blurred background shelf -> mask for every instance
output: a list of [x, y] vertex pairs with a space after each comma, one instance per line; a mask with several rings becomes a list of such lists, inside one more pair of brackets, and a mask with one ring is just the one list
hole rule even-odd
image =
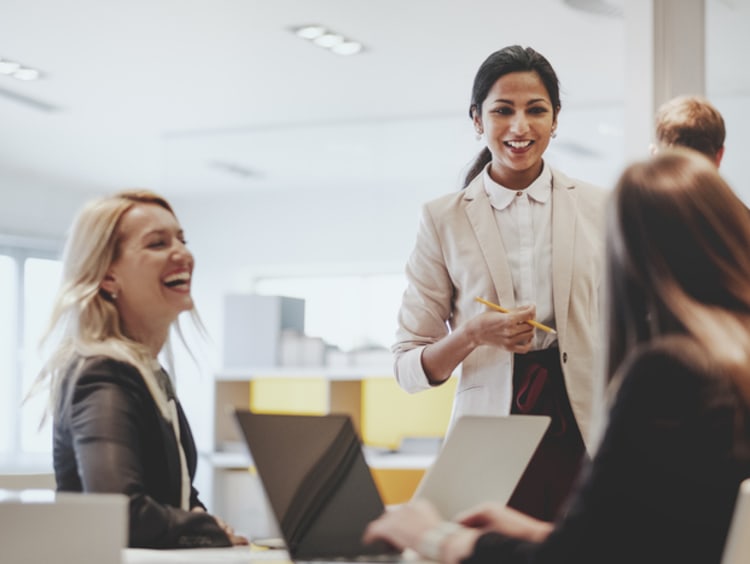
[[403, 503], [408, 500], [434, 458], [448, 425], [455, 388], [455, 377], [442, 386], [413, 395], [408, 394], [399, 387], [389, 367], [376, 368], [370, 367], [333, 368], [323, 367], [266, 367], [224, 370], [214, 376], [214, 450], [202, 455], [210, 471], [211, 489], [214, 511], [252, 536], [274, 535], [277, 531], [265, 497], [234, 418], [235, 409], [250, 409], [259, 413], [311, 414], [344, 413], [351, 417], [363, 444], [365, 456], [385, 504]]
[[224, 296], [225, 329], [223, 368], [213, 375], [212, 444], [209, 451], [201, 453], [210, 472], [212, 511], [251, 536], [273, 536], [275, 523], [234, 417], [235, 409], [249, 409], [257, 413], [321, 415], [338, 412], [350, 416], [363, 445], [367, 462], [385, 504], [401, 503], [409, 499], [438, 450], [449, 423], [456, 383], [455, 377], [442, 386], [412, 395], [401, 389], [394, 378], [391, 352], [383, 346], [366, 345], [347, 352], [305, 333], [305, 301], [298, 298], [252, 294], [233, 294]]

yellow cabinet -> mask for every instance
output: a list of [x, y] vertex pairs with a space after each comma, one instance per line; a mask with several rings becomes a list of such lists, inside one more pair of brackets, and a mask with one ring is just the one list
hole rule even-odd
[[388, 378], [369, 378], [362, 381], [361, 388], [361, 435], [365, 445], [389, 448], [397, 451], [405, 438], [443, 438], [448, 427], [456, 384], [456, 379], [452, 378], [444, 385], [414, 394], [409, 394], [400, 388], [394, 377]]

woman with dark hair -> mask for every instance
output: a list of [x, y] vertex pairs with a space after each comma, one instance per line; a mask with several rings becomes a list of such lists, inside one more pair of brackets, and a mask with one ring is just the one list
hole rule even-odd
[[632, 165], [622, 174], [608, 209], [606, 302], [607, 306], [609, 412], [601, 443], [569, 504], [569, 510], [553, 524], [539, 520], [491, 502], [458, 518], [458, 523], [443, 523], [428, 502], [416, 502], [387, 514], [371, 524], [365, 536], [369, 540], [383, 538], [400, 547], [413, 547], [427, 557], [449, 563], [619, 563], [662, 564], [666, 562], [719, 564], [740, 483], [750, 475], [750, 255], [750, 225], [745, 207], [719, 175], [711, 162], [694, 151], [668, 149], [651, 160]]
[[[599, 299], [603, 254], [604, 190], [568, 177], [546, 164], [542, 157], [556, 129], [561, 106], [558, 79], [550, 63], [534, 49], [511, 45], [490, 55], [479, 68], [474, 81], [469, 112], [478, 136], [483, 136], [487, 145], [470, 169], [463, 190], [425, 204], [415, 246], [406, 268], [408, 283], [399, 314], [398, 342], [393, 346], [396, 380], [410, 393], [445, 383], [460, 365], [461, 373], [451, 419], [467, 414], [504, 415], [511, 413], [547, 414], [552, 418], [551, 425], [512, 497], [510, 505], [542, 519], [553, 519], [570, 490], [588, 445], [592, 405], [595, 401], [594, 368], [600, 345]], [[500, 305], [509, 312], [491, 311], [475, 300], [478, 296]], [[528, 322], [534, 318], [557, 332], [537, 332]]]

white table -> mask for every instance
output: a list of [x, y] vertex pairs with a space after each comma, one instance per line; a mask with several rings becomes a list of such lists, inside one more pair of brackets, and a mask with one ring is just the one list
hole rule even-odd
[[219, 548], [161, 550], [128, 548], [123, 551], [123, 564], [159, 564], [163, 563], [204, 564], [223, 564], [228, 563], [239, 564], [272, 562], [277, 563], [291, 563], [286, 550], [258, 549], [254, 547], [242, 546], [241, 547]]
[[[244, 547], [169, 550], [135, 549], [129, 548], [123, 551], [123, 564], [156, 564], [171, 563], [194, 564], [224, 564], [228, 563], [237, 564], [293, 564], [286, 551], [275, 549], [262, 549], [244, 546]], [[411, 564], [434, 564], [420, 559], [419, 554], [407, 549], [403, 559]], [[344, 562], [338, 561], [334, 564], [347, 564]]]

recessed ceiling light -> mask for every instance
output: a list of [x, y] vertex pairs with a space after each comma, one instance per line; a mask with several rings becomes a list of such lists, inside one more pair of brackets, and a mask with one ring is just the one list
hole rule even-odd
[[21, 65], [21, 63], [0, 57], [0, 74], [3, 74], [11, 76], [20, 80], [35, 80], [41, 77], [42, 75], [40, 71], [31, 67]]
[[3, 74], [8, 74], [8, 75], [12, 74], [22, 66], [18, 63], [13, 61], [8, 60], [0, 59], [0, 73]]
[[341, 35], [329, 32], [327, 32], [313, 40], [313, 43], [322, 47], [331, 48], [345, 41]]
[[11, 76], [20, 80], [35, 80], [40, 77], [40, 73], [38, 70], [30, 68], [20, 68], [14, 72]]
[[291, 28], [292, 32], [299, 37], [307, 40], [316, 45], [327, 49], [334, 54], [343, 55], [352, 55], [360, 53], [364, 50], [364, 46], [359, 42], [351, 39], [339, 33], [317, 24], [312, 24]]
[[343, 55], [353, 55], [358, 53], [362, 51], [363, 47], [359, 42], [353, 41], [345, 41], [331, 47], [331, 51], [336, 54]]
[[295, 32], [298, 36], [304, 39], [312, 40], [324, 34], [326, 31], [324, 27], [317, 25], [309, 25], [307, 26], [300, 27], [295, 30]]

